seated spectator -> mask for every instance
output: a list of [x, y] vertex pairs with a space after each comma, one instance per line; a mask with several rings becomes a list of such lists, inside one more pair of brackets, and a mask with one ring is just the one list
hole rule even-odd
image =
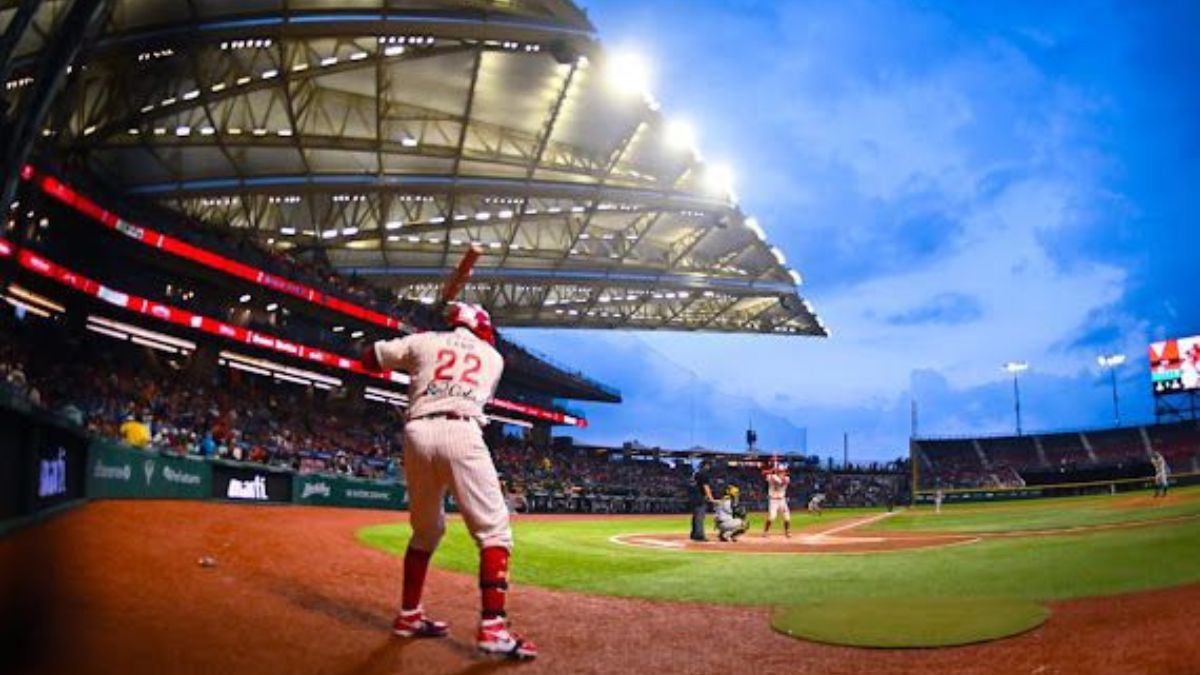
[[127, 416], [124, 422], [120, 425], [119, 430], [121, 440], [126, 444], [138, 448], [147, 448], [151, 440], [151, 435], [149, 426], [131, 414]]

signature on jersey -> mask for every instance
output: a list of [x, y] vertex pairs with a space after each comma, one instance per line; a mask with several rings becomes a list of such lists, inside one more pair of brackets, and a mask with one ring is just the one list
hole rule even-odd
[[473, 387], [457, 382], [435, 381], [429, 383], [422, 395], [429, 397], [455, 397], [476, 400], [476, 391]]

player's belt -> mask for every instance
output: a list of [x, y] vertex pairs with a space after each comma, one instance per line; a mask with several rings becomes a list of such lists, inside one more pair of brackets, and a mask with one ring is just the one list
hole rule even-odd
[[414, 420], [435, 419], [445, 419], [459, 421], [472, 421], [475, 419], [471, 416], [450, 412], [446, 412], [444, 413], [434, 413], [414, 418]]

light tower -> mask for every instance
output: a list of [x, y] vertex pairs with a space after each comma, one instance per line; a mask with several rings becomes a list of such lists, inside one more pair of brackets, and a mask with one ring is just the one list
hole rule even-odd
[[1120, 427], [1119, 401], [1117, 385], [1115, 373], [1116, 368], [1124, 363], [1126, 359], [1124, 354], [1115, 353], [1113, 354], [1102, 354], [1098, 356], [1097, 361], [1101, 368], [1109, 371], [1112, 390], [1114, 417], [1114, 425]]
[[1003, 366], [1005, 370], [1013, 375], [1014, 396], [1015, 408], [1016, 432], [1018, 436], [1022, 435], [1021, 412], [1020, 401], [1019, 378], [1020, 373], [1029, 369], [1029, 363], [1022, 361], [1010, 361]]

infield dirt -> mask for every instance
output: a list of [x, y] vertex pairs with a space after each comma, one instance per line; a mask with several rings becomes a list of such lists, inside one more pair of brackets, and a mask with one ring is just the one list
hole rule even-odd
[[[473, 577], [431, 570], [426, 605], [453, 625], [450, 640], [412, 642], [391, 638], [389, 628], [399, 583], [400, 560], [362, 545], [354, 537], [360, 526], [401, 519], [396, 513], [295, 507], [246, 506], [214, 503], [109, 501], [92, 503], [0, 540], [0, 579], [4, 584], [6, 649], [24, 648], [24, 672], [155, 673], [482, 673], [512, 669], [530, 673], [713, 672], [752, 662], [756, 673], [1156, 673], [1177, 675], [1198, 672], [1200, 645], [1194, 638], [1194, 615], [1200, 604], [1200, 586], [1052, 603], [1053, 617], [1044, 627], [1008, 640], [961, 648], [907, 651], [849, 649], [801, 642], [773, 633], [768, 624], [769, 608], [745, 608], [609, 598], [519, 586], [512, 591], [511, 609], [517, 626], [537, 641], [544, 656], [525, 665], [476, 657], [471, 645], [477, 600]], [[15, 654], [1, 654], [9, 664], [21, 664]], [[203, 556], [215, 558], [213, 567], [197, 564]]]

